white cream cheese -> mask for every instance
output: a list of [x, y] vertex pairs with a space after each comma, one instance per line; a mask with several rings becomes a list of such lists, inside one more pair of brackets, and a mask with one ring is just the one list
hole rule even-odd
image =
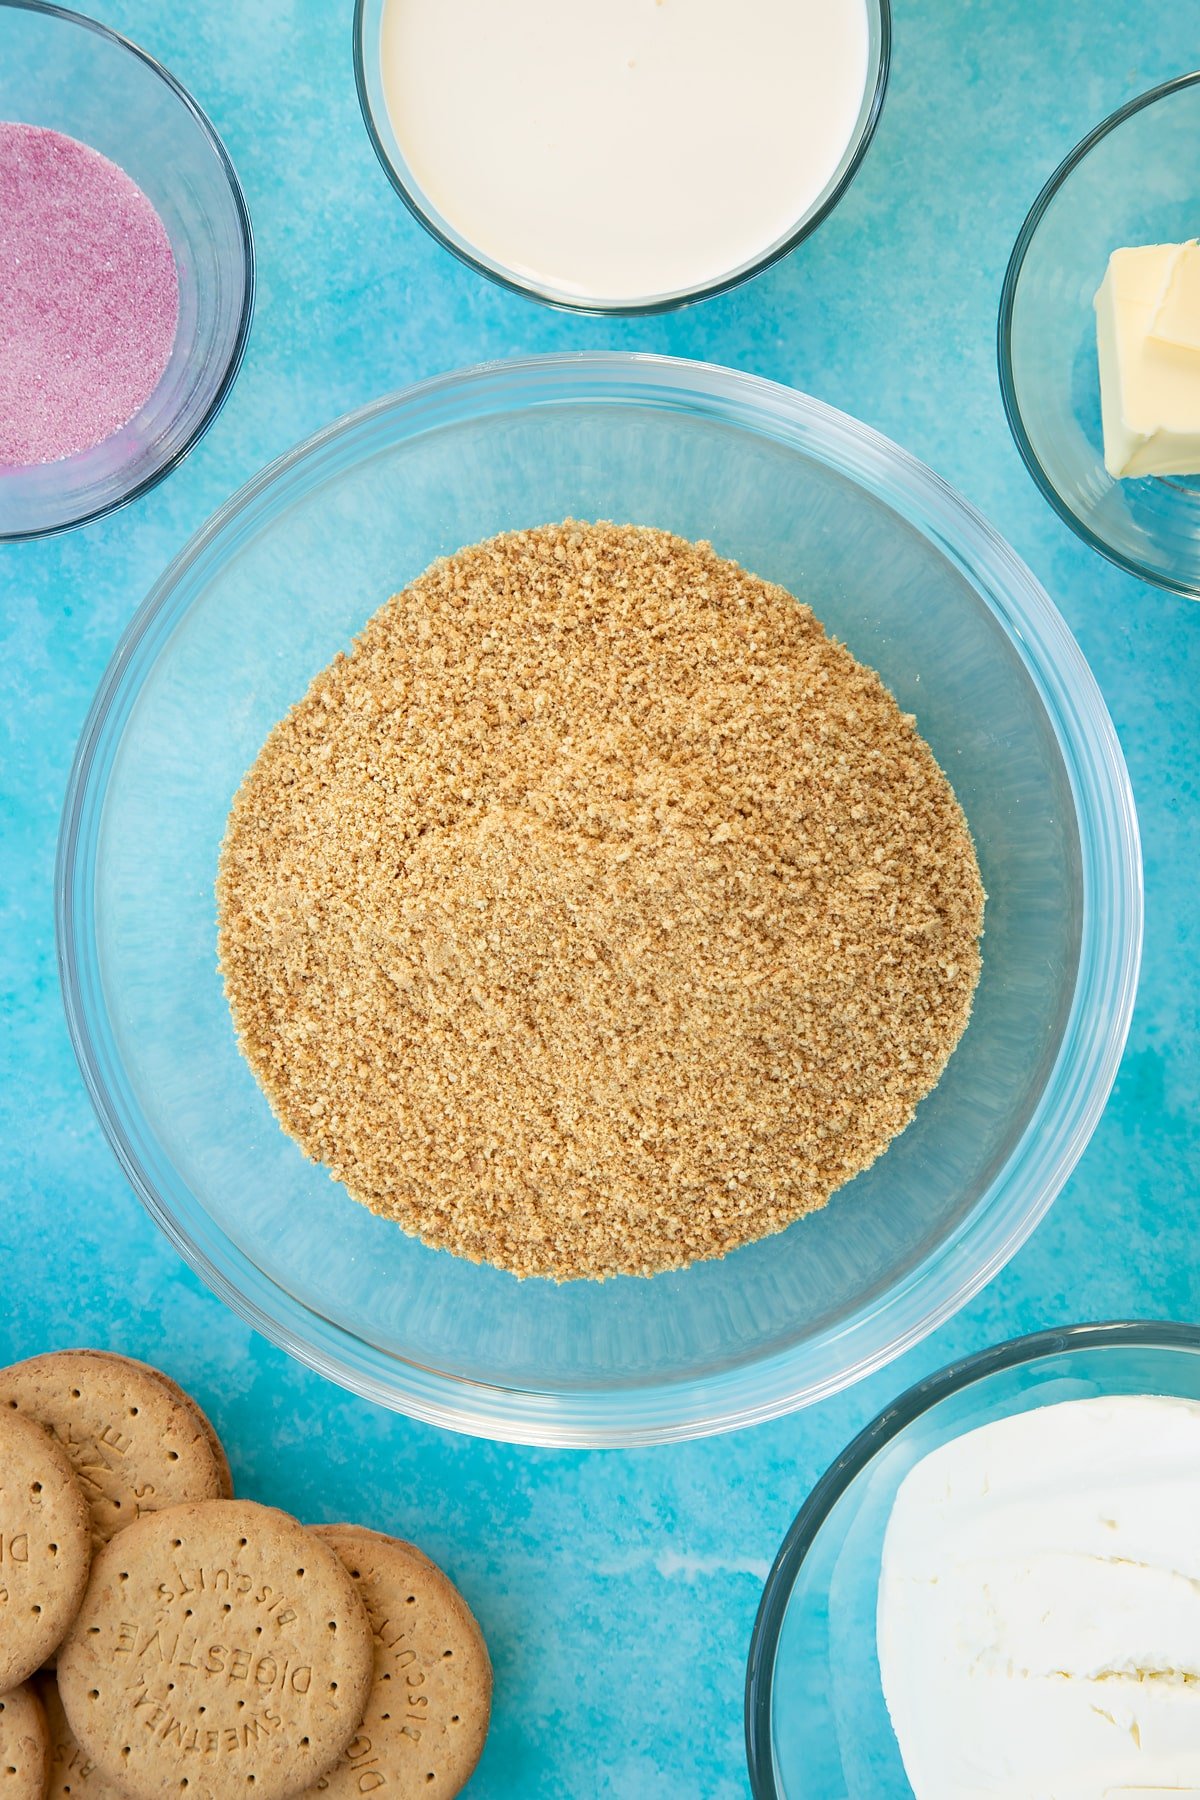
[[878, 1650], [883, 1689], [915, 1800], [1115, 1800], [1200, 1794], [1200, 1404], [1144, 1395], [1069, 1401], [1005, 1418], [953, 1439], [918, 1462], [900, 1486], [886, 1532], [878, 1605]]
[[1106, 469], [1114, 478], [1200, 473], [1200, 247], [1193, 242], [1114, 250], [1095, 302]]

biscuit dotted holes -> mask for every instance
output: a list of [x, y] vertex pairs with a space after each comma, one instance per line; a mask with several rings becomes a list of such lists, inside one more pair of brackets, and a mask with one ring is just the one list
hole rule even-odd
[[139, 1415], [139, 1408], [135, 1405], [130, 1407], [129, 1411], [131, 1416], [136, 1417]]
[[450, 1649], [443, 1650], [443, 1660], [452, 1659], [453, 1655], [453, 1651]]
[[328, 1629], [332, 1632], [337, 1632], [337, 1625], [336, 1621], [332, 1619], [328, 1621]]
[[89, 1691], [89, 1699], [95, 1700], [99, 1698], [99, 1690], [94, 1688]]
[[172, 1540], [172, 1548], [178, 1549], [182, 1547], [182, 1540], [177, 1538]]
[[411, 1605], [415, 1603], [415, 1595], [410, 1594], [406, 1600], [406, 1605]]
[[310, 1744], [310, 1740], [308, 1736], [305, 1736], [300, 1739], [300, 1746], [303, 1748], [307, 1748]]
[[72, 1397], [77, 1399], [81, 1398], [81, 1390], [72, 1387], [71, 1392]]
[[36, 1495], [42, 1493], [43, 1489], [43, 1484], [39, 1481], [34, 1481], [31, 1485], [31, 1492]]
[[451, 1723], [456, 1724], [460, 1722], [460, 1715], [452, 1715], [451, 1719]]
[[222, 1606], [223, 1613], [228, 1614], [232, 1611], [231, 1603], [225, 1602]]
[[167, 1454], [169, 1460], [175, 1461], [179, 1460], [179, 1452], [170, 1449]]

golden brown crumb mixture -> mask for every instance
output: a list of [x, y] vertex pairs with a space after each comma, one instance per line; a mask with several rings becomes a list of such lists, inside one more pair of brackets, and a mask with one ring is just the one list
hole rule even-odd
[[218, 874], [220, 964], [242, 1048], [284, 1128], [361, 1202], [433, 1245], [522, 1274], [568, 1278], [652, 1273], [723, 1253], [786, 1226], [875, 1160], [937, 1081], [967, 1021], [979, 970], [984, 891], [964, 815], [928, 747], [886, 689], [790, 595], [699, 545], [650, 529], [569, 522], [500, 537], [442, 560], [380, 609], [272, 733], [234, 800]]

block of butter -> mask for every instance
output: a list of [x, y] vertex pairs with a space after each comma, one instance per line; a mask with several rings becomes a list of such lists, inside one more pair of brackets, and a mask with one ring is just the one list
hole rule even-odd
[[1184, 243], [1115, 249], [1095, 300], [1102, 408], [1105, 466], [1113, 478], [1200, 473], [1200, 244], [1194, 240]]

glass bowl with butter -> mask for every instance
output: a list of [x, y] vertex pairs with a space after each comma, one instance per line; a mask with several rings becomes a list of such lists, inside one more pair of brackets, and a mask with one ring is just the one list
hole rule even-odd
[[746, 1688], [747, 1743], [754, 1800], [959, 1800], [964, 1795], [1047, 1793], [1111, 1800], [1200, 1791], [1200, 1563], [1194, 1525], [1200, 1506], [1200, 1331], [1191, 1325], [1137, 1322], [1068, 1327], [1012, 1341], [947, 1368], [914, 1387], [868, 1426], [819, 1482], [788, 1533], [765, 1588], [751, 1645]]
[[[739, 372], [638, 354], [546, 356], [439, 377], [336, 422], [251, 481], [163, 574], [117, 650], [81, 738], [64, 816], [58, 877], [59, 941], [67, 1013], [85, 1078], [115, 1150], [146, 1206], [205, 1279], [268, 1337], [365, 1396], [444, 1426], [517, 1441], [563, 1445], [634, 1444], [715, 1432], [807, 1404], [873, 1370], [932, 1329], [1004, 1264], [1041, 1218], [1089, 1140], [1115, 1076], [1132, 1007], [1141, 941], [1141, 868], [1132, 796], [1116, 736], [1079, 648], [1032, 575], [961, 498], [890, 442], [815, 400]], [[702, 540], [806, 600], [831, 632], [881, 675], [946, 769], [972, 830], [987, 894], [981, 977], [970, 1022], [939, 1084], [886, 1154], [795, 1227], [687, 1269], [600, 1281], [528, 1279], [427, 1246], [357, 1203], [281, 1129], [238, 1046], [217, 967], [216, 867], [232, 799], [272, 727], [379, 606], [437, 559], [499, 532], [568, 518], [638, 521]]]
[[1200, 597], [1200, 251], [1194, 242], [1200, 234], [1200, 71], [1170, 81], [1134, 99], [1095, 128], [1055, 171], [1038, 197], [1016, 241], [1003, 286], [998, 335], [1000, 378], [1005, 407], [1018, 448], [1041, 491], [1069, 525], [1094, 548], [1136, 576], [1191, 597]]

